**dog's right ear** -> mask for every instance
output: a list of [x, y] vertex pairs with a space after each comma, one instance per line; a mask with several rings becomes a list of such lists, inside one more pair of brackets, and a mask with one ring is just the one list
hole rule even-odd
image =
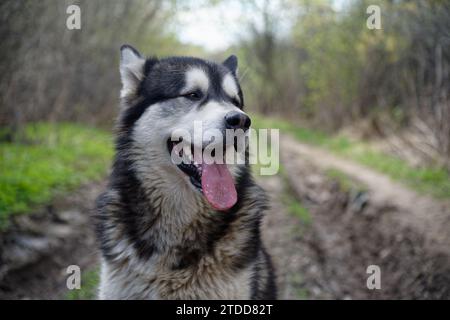
[[120, 49], [121, 54], [120, 57], [120, 72], [121, 76], [122, 86], [121, 96], [123, 97], [127, 95], [136, 91], [140, 83], [144, 77], [145, 60], [136, 49], [129, 45], [122, 45]]
[[237, 75], [238, 64], [238, 60], [236, 56], [235, 55], [231, 55], [223, 62], [223, 66], [224, 64], [233, 74]]

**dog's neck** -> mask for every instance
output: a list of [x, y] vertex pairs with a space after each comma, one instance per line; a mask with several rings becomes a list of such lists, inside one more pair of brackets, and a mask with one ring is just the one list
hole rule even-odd
[[121, 163], [116, 161], [114, 167], [115, 172], [114, 176], [118, 176], [122, 178], [113, 183], [113, 188], [119, 190], [123, 202], [128, 204], [127, 209], [134, 218], [138, 220], [135, 225], [139, 230], [145, 230], [145, 239], [153, 242], [159, 246], [165, 246], [157, 249], [165, 250], [167, 247], [178, 246], [187, 240], [194, 240], [191, 230], [193, 225], [197, 228], [204, 228], [208, 224], [213, 210], [209, 207], [201, 193], [187, 183], [178, 172], [168, 172], [167, 168], [161, 168], [153, 165], [152, 161], [145, 161], [140, 156], [135, 160], [129, 159]]
[[[207, 204], [200, 192], [194, 189], [185, 181], [180, 178], [175, 177], [162, 171], [155, 172], [151, 177], [143, 177], [141, 184], [142, 191], [146, 193], [149, 206], [153, 211], [152, 214], [157, 215], [157, 220], [154, 227], [155, 236], [160, 237], [159, 243], [165, 243], [170, 246], [176, 246], [184, 243], [187, 239], [194, 240], [190, 230], [194, 224], [198, 228], [206, 227], [210, 215], [212, 210]], [[196, 239], [197, 242], [202, 239]]]

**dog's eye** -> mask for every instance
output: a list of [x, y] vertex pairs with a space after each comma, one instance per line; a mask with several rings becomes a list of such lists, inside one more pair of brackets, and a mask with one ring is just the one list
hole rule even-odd
[[236, 98], [232, 98], [231, 101], [236, 107], [240, 107], [240, 103], [238, 99]]
[[183, 96], [191, 100], [195, 101], [200, 100], [203, 96], [202, 92], [199, 90], [191, 92], [189, 92]]

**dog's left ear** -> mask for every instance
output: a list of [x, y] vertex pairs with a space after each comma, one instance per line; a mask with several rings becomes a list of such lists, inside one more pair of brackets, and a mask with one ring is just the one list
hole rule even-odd
[[237, 74], [238, 60], [236, 56], [234, 55], [230, 55], [223, 63], [232, 73]]
[[145, 60], [136, 49], [129, 45], [123, 45], [120, 49], [120, 70], [122, 85], [122, 90], [121, 95], [122, 97], [131, 93], [134, 93], [138, 87], [144, 76]]

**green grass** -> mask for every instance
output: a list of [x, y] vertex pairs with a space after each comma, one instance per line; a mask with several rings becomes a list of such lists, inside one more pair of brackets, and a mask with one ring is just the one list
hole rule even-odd
[[352, 190], [363, 191], [367, 191], [367, 186], [366, 186], [360, 182], [356, 181], [348, 176], [347, 174], [337, 169], [332, 168], [334, 169], [328, 169], [325, 171], [325, 175], [329, 178], [335, 181], [339, 184], [340, 189], [345, 192], [349, 192]]
[[7, 226], [9, 216], [20, 213], [28, 212], [36, 206], [50, 202], [55, 195], [62, 192], [66, 192], [88, 181], [102, 178], [108, 169], [113, 154], [112, 139], [110, 135], [104, 131], [75, 124], [57, 124], [39, 123], [27, 126], [18, 138], [16, 143], [0, 143], [0, 230]]
[[296, 298], [301, 300], [305, 300], [310, 299], [311, 295], [310, 291], [304, 285], [303, 278], [300, 274], [296, 273], [298, 274], [293, 274], [289, 276], [289, 281], [291, 284], [293, 288]]
[[297, 198], [294, 191], [288, 181], [287, 173], [282, 165], [280, 165], [279, 173], [283, 182], [284, 192], [281, 199], [290, 214], [296, 217], [301, 221], [304, 226], [310, 225], [312, 221], [312, 217], [310, 212]]
[[80, 289], [75, 289], [68, 292], [66, 296], [66, 300], [92, 300], [96, 299], [97, 295], [97, 291], [99, 282], [99, 271], [97, 268], [95, 269], [84, 272], [81, 276], [81, 285]]
[[287, 196], [286, 202], [287, 208], [289, 212], [290, 213], [300, 219], [301, 222], [306, 225], [309, 225], [312, 221], [311, 215], [308, 209], [305, 207], [298, 201], [293, 197], [291, 196]]
[[412, 167], [405, 161], [397, 157], [373, 149], [368, 144], [361, 141], [351, 141], [345, 137], [341, 136], [330, 136], [320, 131], [298, 126], [284, 120], [268, 118], [252, 115], [253, 128], [279, 128], [281, 133], [289, 133], [302, 142], [322, 147], [329, 150], [338, 155], [346, 157], [387, 175], [393, 179], [401, 182], [418, 191], [419, 192], [429, 194], [438, 198], [450, 198], [450, 175], [444, 168], [436, 167], [424, 167], [416, 168]]

